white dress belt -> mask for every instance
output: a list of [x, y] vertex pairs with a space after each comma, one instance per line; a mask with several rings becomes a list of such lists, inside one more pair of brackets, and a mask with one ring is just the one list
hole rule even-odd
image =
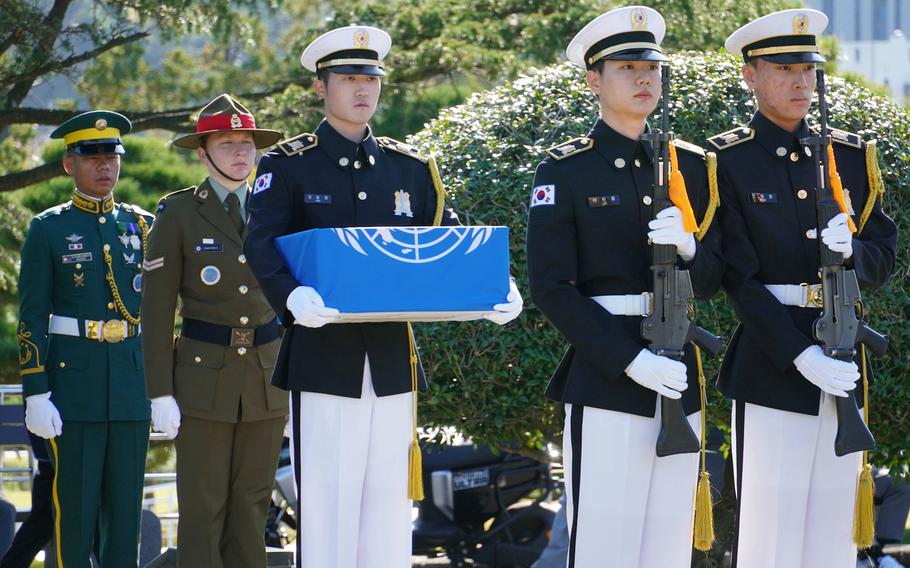
[[141, 325], [137, 328], [137, 333], [131, 335], [129, 325], [126, 320], [111, 320], [107, 321], [99, 320], [83, 320], [82, 325], [80, 330], [80, 320], [74, 317], [62, 316], [51, 314], [49, 320], [48, 333], [53, 334], [87, 338], [101, 341], [105, 340], [101, 332], [106, 324], [109, 328], [112, 327], [122, 326], [123, 333], [122, 338], [130, 337], [141, 333]]
[[819, 308], [823, 307], [823, 303], [822, 288], [821, 284], [810, 284], [802, 283], [800, 284], [766, 284], [765, 287], [782, 304], [790, 306], [794, 306], [814, 308]]
[[614, 295], [602, 295], [590, 297], [596, 302], [613, 315], [634, 316], [642, 316], [649, 315], [652, 310], [652, 293], [648, 292], [644, 292], [640, 294]]

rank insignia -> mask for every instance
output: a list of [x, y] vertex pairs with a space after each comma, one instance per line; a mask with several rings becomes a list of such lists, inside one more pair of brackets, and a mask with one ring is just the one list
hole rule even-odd
[[544, 205], [555, 205], [555, 201], [556, 189], [555, 185], [544, 185], [533, 188], [530, 207], [534, 207]]
[[143, 263], [142, 269], [146, 272], [151, 272], [158, 269], [163, 268], [165, 260], [163, 256], [151, 259], [146, 259]]
[[124, 252], [123, 255], [124, 262], [129, 265], [136, 264], [136, 253], [134, 252], [130, 254], [128, 254]]
[[410, 199], [409, 193], [403, 190], [395, 191], [395, 205], [394, 216], [400, 216], [413, 217], [413, 214], [411, 210]]
[[80, 273], [73, 272], [74, 287], [84, 287], [84, 283], [85, 277], [84, 272]]
[[221, 276], [221, 272], [219, 268], [213, 265], [207, 265], [201, 269], [200, 274], [201, 281], [208, 286], [216, 285], [220, 280]]
[[545, 150], [549, 156], [558, 161], [591, 149], [594, 144], [593, 139], [583, 137], [570, 140], [564, 143]]
[[75, 233], [72, 233], [72, 234], [66, 237], [66, 240], [74, 244], [80, 242], [84, 237]]

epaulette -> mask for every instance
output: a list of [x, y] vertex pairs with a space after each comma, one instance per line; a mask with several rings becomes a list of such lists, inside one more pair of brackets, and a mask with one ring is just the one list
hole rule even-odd
[[72, 204], [71, 200], [66, 202], [49, 208], [35, 215], [36, 218], [43, 219], [47, 218], [53, 215], [59, 215], [71, 209], [72, 208]]
[[754, 130], [748, 127], [739, 127], [714, 136], [707, 140], [719, 150], [724, 150], [754, 138], [755, 134]]
[[425, 163], [427, 162], [427, 158], [420, 155], [419, 149], [415, 147], [387, 137], [378, 137], [376, 138], [378, 145], [384, 149], [392, 150], [418, 160]]
[[857, 148], [862, 149], [864, 145], [864, 140], [858, 134], [852, 133], [837, 129], [829, 129], [829, 131], [833, 142], [835, 142]]
[[549, 156], [558, 161], [580, 153], [584, 152], [593, 148], [594, 143], [593, 139], [586, 137], [579, 137], [547, 149], [546, 152]]
[[275, 145], [288, 157], [294, 156], [312, 148], [315, 148], [318, 144], [318, 136], [310, 133], [304, 133], [294, 137], [279, 142]]
[[687, 151], [698, 155], [703, 158], [705, 157], [705, 150], [701, 147], [697, 145], [678, 139], [674, 139], [672, 144], [679, 149]]
[[153, 214], [136, 205], [132, 204], [124, 203], [118, 203], [120, 209], [131, 214], [135, 217], [142, 216], [153, 218], [154, 216]]
[[189, 192], [195, 191], [196, 186], [190, 186], [190, 187], [174, 191], [163, 196], [160, 200], [167, 200], [173, 197]]

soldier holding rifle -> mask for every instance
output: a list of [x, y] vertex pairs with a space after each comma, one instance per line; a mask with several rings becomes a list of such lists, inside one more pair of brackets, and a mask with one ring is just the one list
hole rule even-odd
[[816, 64], [824, 62], [815, 40], [828, 23], [823, 12], [801, 9], [776, 12], [744, 25], [727, 39], [725, 49], [744, 58], [743, 79], [756, 96], [758, 109], [749, 124], [709, 139], [717, 154], [722, 207], [719, 211], [726, 268], [723, 285], [742, 323], [731, 340], [720, 374], [719, 387], [734, 403], [733, 427], [738, 505], [733, 567], [853, 567], [856, 558], [853, 540], [854, 505], [862, 452], [874, 444], [855, 403], [853, 392], [865, 366], [859, 341], [878, 351], [884, 348], [884, 339], [857, 320], [858, 284], [868, 289], [883, 285], [895, 267], [896, 225], [881, 209], [882, 184], [873, 144], [852, 133], [827, 129], [824, 117], [820, 131], [812, 132], [806, 120], [817, 81]]
[[[600, 105], [600, 118], [588, 134], [552, 148], [535, 173], [528, 222], [528, 255], [532, 300], [572, 345], [547, 387], [548, 397], [565, 404], [564, 454], [568, 494], [569, 568], [604, 566], [604, 550], [610, 551], [610, 566], [679, 568], [690, 564], [694, 499], [698, 471], [699, 391], [697, 384], [696, 359], [690, 340], [695, 333], [691, 308], [692, 296], [709, 297], [719, 288], [722, 270], [718, 234], [708, 230], [717, 200], [712, 198], [705, 152], [699, 147], [671, 138], [665, 121], [661, 131], [652, 131], [646, 121], [661, 97], [663, 18], [653, 9], [634, 6], [613, 10], [596, 18], [580, 31], [567, 47], [567, 59], [586, 70], [586, 82]], [[671, 400], [677, 423], [661, 433], [664, 404], [658, 395]], [[657, 442], [668, 435], [672, 445], [656, 449]], [[657, 314], [670, 328], [651, 319]]]

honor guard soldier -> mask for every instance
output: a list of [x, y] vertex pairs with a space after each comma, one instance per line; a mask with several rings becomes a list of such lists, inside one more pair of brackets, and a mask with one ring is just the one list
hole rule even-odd
[[113, 192], [119, 177], [121, 156], [125, 153], [120, 137], [132, 129], [128, 118], [114, 112], [94, 111], [75, 116], [58, 127], [50, 136], [65, 141], [64, 169], [76, 185], [70, 201], [42, 212], [32, 220], [21, 254], [19, 346], [19, 359], [26, 405], [26, 427], [46, 441], [54, 468], [54, 507], [57, 566], [89, 568], [96, 526], [100, 527], [100, 562], [105, 566], [137, 566], [140, 511], [149, 427], [149, 404], [144, 387], [139, 318], [141, 272], [152, 215], [137, 207], [115, 202]]
[[840, 253], [864, 289], [873, 289], [885, 283], [895, 266], [896, 225], [881, 209], [882, 184], [872, 143], [866, 143], [856, 134], [833, 130], [829, 165], [832, 189], [838, 173], [844, 190], [837, 206], [842, 212], [819, 228], [816, 205], [820, 156], [801, 140], [814, 135], [806, 120], [816, 85], [816, 66], [826, 60], [818, 53], [817, 37], [827, 26], [827, 16], [815, 10], [799, 9], [773, 13], [746, 24], [726, 39], [726, 51], [743, 57], [742, 79], [755, 96], [758, 109], [748, 124], [709, 138], [710, 147], [717, 152], [722, 207], [719, 213], [726, 266], [724, 288], [741, 322], [728, 346], [718, 380], [719, 389], [733, 401], [733, 442], [738, 503], [733, 565], [738, 568], [767, 567], [810, 567], [845, 568], [854, 566], [856, 551], [852, 536], [855, 498], [862, 451], [837, 457], [834, 443], [838, 425], [834, 397], [845, 397], [861, 376], [856, 363], [827, 357], [814, 337], [813, 324], [821, 315], [820, 240], [832, 252]]
[[[243, 253], [248, 181], [255, 163], [257, 148], [268, 148], [280, 139], [281, 132], [257, 128], [252, 113], [229, 95], [221, 94], [201, 110], [194, 133], [176, 139], [174, 145], [195, 150], [210, 176], [198, 186], [171, 193], [160, 200], [150, 235], [148, 257], [144, 265], [143, 339], [148, 393], [151, 400], [153, 428], [176, 438], [178, 503], [180, 515], [177, 558], [180, 566], [219, 568], [265, 566], [265, 523], [288, 411], [287, 394], [269, 384], [279, 345], [279, 325]], [[173, 334], [178, 296], [181, 301], [182, 328], [175, 342]]]
[[[409, 445], [412, 439], [412, 389], [409, 329], [406, 323], [341, 324], [335, 318], [339, 311], [325, 306], [317, 290], [302, 285], [291, 275], [273, 241], [278, 236], [315, 228], [374, 226], [458, 225], [456, 214], [444, 208], [444, 193], [434, 163], [409, 145], [385, 137], [375, 138], [368, 124], [378, 105], [383, 61], [392, 41], [386, 32], [372, 27], [351, 26], [330, 31], [309, 44], [300, 58], [305, 68], [316, 73], [315, 92], [325, 103], [325, 118], [314, 133], [305, 133], [279, 143], [276, 150], [261, 158], [250, 205], [250, 234], [244, 246], [251, 266], [286, 329], [272, 383], [291, 391], [292, 452], [299, 502], [298, 566], [305, 568], [375, 568], [411, 566], [411, 502], [408, 495]], [[522, 302], [513, 284], [508, 303], [493, 307], [500, 311], [489, 318], [502, 324], [518, 316]]]
[[528, 264], [532, 299], [571, 345], [546, 389], [548, 397], [565, 405], [563, 449], [568, 498], [569, 568], [592, 568], [606, 565], [629, 567], [689, 567], [692, 546], [693, 508], [699, 464], [698, 452], [656, 458], [655, 446], [661, 422], [659, 395], [680, 400], [694, 433], [700, 432], [700, 401], [694, 350], [687, 344], [681, 362], [652, 353], [642, 335], [642, 316], [649, 315], [653, 285], [651, 244], [675, 245], [678, 266], [688, 268], [696, 296], [708, 298], [719, 288], [722, 269], [716, 231], [708, 231], [717, 201], [711, 198], [704, 149], [675, 139], [669, 148], [671, 171], [681, 172], [688, 191], [672, 197], [674, 205], [652, 216], [655, 156], [651, 145], [639, 139], [651, 130], [646, 121], [661, 96], [661, 62], [667, 60], [659, 47], [665, 31], [664, 18], [652, 8], [633, 6], [611, 10], [588, 23], [567, 46], [567, 59], [586, 71], [586, 82], [600, 104], [600, 118], [586, 136], [553, 147], [535, 172], [528, 221]]

